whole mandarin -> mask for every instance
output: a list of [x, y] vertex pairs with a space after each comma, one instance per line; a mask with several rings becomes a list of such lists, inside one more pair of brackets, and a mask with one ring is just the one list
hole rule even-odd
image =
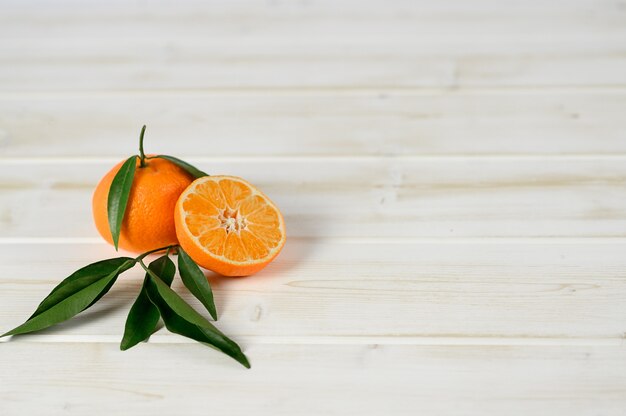
[[[178, 244], [175, 227], [174, 212], [176, 203], [181, 193], [193, 182], [194, 178], [184, 170], [168, 160], [157, 158], [153, 158], [149, 155], [144, 167], [140, 167], [140, 158], [137, 156], [137, 165], [121, 229], [119, 241], [119, 247], [130, 252], [140, 253], [166, 246]], [[94, 191], [92, 205], [94, 221], [98, 231], [105, 240], [113, 244], [107, 213], [107, 203], [109, 190], [114, 177], [124, 162], [124, 160], [112, 168], [101, 180]]]

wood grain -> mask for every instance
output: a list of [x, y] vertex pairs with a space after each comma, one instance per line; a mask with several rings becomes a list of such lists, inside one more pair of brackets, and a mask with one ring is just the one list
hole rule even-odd
[[243, 2], [215, 4], [168, 2], [104, 7], [94, 2], [70, 2], [71, 7], [61, 8], [41, 1], [36, 7], [26, 8], [12, 1], [0, 17], [0, 91], [80, 91], [210, 89], [377, 88], [433, 87], [450, 88], [477, 87], [624, 86], [626, 81], [626, 30], [623, 24], [626, 12], [619, 2], [568, 2], [566, 14], [561, 6], [534, 1], [522, 6], [491, 1], [472, 2], [472, 7], [459, 7], [456, 2], [446, 1], [434, 7], [423, 1], [365, 2], [351, 1], [339, 6], [329, 0], [304, 2]]
[[[124, 353], [118, 351], [126, 312], [137, 292], [142, 272], [130, 270], [99, 304], [75, 319], [36, 335], [0, 340], [0, 415], [221, 414], [287, 415], [304, 414], [622, 415], [626, 406], [625, 346], [626, 146], [626, 8], [620, 0], [427, 2], [411, 0], [203, 1], [3, 0], [0, 9], [0, 329], [19, 325], [58, 281], [85, 264], [116, 255], [98, 236], [91, 223], [91, 191], [111, 165], [136, 151], [138, 128], [148, 123], [147, 151], [179, 155], [209, 172], [244, 176], [269, 194], [285, 214], [289, 239], [282, 255], [259, 275], [245, 279], [224, 279], [209, 273], [220, 314], [217, 326], [240, 343], [253, 364], [248, 372], [226, 357], [161, 328], [150, 341]], [[173, 287], [202, 311], [178, 280]]]
[[[487, 414], [538, 415], [575, 414], [579, 415], [620, 414], [626, 404], [626, 377], [622, 369], [626, 363], [626, 350], [621, 347], [450, 347], [363, 345], [254, 345], [244, 348], [252, 363], [252, 369], [247, 371], [232, 364], [228, 359], [201, 345], [143, 345], [123, 353], [112, 344], [45, 344], [13, 343], [0, 345], [4, 370], [0, 375], [0, 410], [5, 414], [18, 414], [25, 408], [46, 409], [47, 415], [107, 415], [120, 410], [137, 415], [182, 413], [192, 415], [205, 415], [208, 409], [221, 409], [231, 415], [310, 415], [379, 414], [412, 415], [416, 413], [482, 415]], [[31, 360], [35, 356], [54, 356], [54, 360]]]
[[581, 155], [613, 155], [626, 153], [626, 123], [618, 122], [626, 105], [626, 90], [622, 92], [484, 92], [430, 93], [404, 95], [400, 92], [340, 95], [334, 94], [283, 95], [251, 93], [231, 94], [134, 94], [43, 96], [22, 95], [0, 98], [0, 158], [94, 157], [121, 158], [125, 153], [136, 152], [138, 131], [142, 124], [148, 124], [146, 144], [148, 150], [186, 157], [249, 157], [418, 156]]
[[[558, 160], [459, 159], [449, 161], [376, 158], [359, 160], [288, 159], [270, 163], [263, 161], [232, 161], [212, 160], [196, 164], [205, 171], [216, 174], [226, 173], [243, 177], [260, 187], [278, 204], [286, 218], [287, 230], [290, 236], [322, 239], [330, 237], [407, 237], [416, 238], [501, 237], [575, 237], [622, 238], [626, 236], [626, 166], [622, 160]], [[91, 218], [91, 194], [96, 184], [113, 162], [72, 161], [49, 164], [0, 164], [1, 189], [5, 196], [0, 213], [0, 230], [3, 238], [42, 237], [97, 237]]]
[[[323, 242], [307, 239], [289, 240], [279, 259], [257, 275], [247, 278], [223, 278], [210, 274], [220, 315], [218, 326], [235, 337], [252, 337], [252, 343], [267, 340], [299, 340], [303, 342], [361, 342], [370, 338], [382, 343], [457, 342], [471, 344], [474, 338], [533, 343], [549, 340], [553, 343], [576, 341], [602, 343], [604, 339], [623, 340], [626, 321], [626, 305], [619, 300], [626, 298], [626, 259], [622, 255], [626, 242], [586, 244], [550, 243], [403, 243]], [[9, 330], [31, 314], [37, 303], [63, 278], [82, 266], [100, 259], [114, 257], [115, 251], [106, 244], [31, 244], [27, 245], [3, 245], [0, 253], [0, 304], [5, 305], [0, 320], [0, 333]], [[111, 340], [119, 342], [128, 310], [139, 290], [144, 272], [138, 267], [125, 274], [107, 297], [83, 315], [44, 333], [63, 340]], [[177, 277], [173, 287], [201, 311], [201, 305], [192, 299]], [[153, 336], [152, 341], [178, 342], [181, 338], [162, 331]]]

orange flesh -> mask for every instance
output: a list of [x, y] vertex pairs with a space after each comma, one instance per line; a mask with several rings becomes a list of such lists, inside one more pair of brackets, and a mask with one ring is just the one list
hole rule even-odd
[[181, 207], [184, 214], [184, 221], [190, 233], [203, 248], [215, 256], [223, 257], [233, 262], [252, 262], [265, 259], [279, 248], [284, 239], [284, 226], [279, 212], [267, 199], [245, 183], [232, 178], [210, 179], [197, 185], [193, 190], [184, 194]]

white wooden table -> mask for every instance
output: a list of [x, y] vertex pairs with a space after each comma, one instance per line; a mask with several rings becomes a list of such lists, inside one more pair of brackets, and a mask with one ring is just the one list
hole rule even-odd
[[[286, 215], [289, 240], [278, 261], [254, 277], [228, 280], [210, 274], [221, 316], [218, 326], [241, 344], [253, 367], [248, 371], [221, 354], [163, 330], [128, 352], [119, 351], [125, 316], [144, 275], [139, 269], [129, 272], [97, 306], [73, 320], [36, 335], [6, 340], [0, 346], [0, 415], [162, 415], [534, 414], [618, 415], [626, 413], [626, 2], [618, 0], [533, 1], [368, 1], [274, 0], [253, 2], [43, 1], [0, 0], [0, 331], [21, 323], [58, 281], [85, 264], [115, 255], [98, 237], [91, 219], [90, 197], [95, 184], [111, 165], [136, 151], [138, 130], [147, 123], [147, 151], [179, 155], [209, 172], [243, 176], [264, 189]], [[177, 281], [174, 288], [192, 299]]]

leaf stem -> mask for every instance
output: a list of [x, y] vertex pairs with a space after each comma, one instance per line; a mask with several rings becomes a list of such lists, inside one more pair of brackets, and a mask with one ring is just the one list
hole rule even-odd
[[150, 271], [143, 261], [143, 259], [138, 259], [137, 261], [143, 269], [151, 275], [153, 274], [151, 273], [150, 272]]
[[139, 142], [140, 162], [140, 168], [144, 168], [146, 165], [146, 161], [145, 163], [146, 157], [144, 151], [143, 144], [144, 136], [146, 128], [146, 124], [145, 126], [144, 124], [141, 130]]
[[173, 248], [177, 247], [177, 245], [170, 245], [164, 247], [158, 248], [144, 253], [135, 258], [135, 262], [141, 262], [144, 258], [150, 254], [161, 251], [166, 250], [167, 250], [167, 254], [169, 255], [169, 251]]
[[147, 273], [149, 275], [153, 278], [157, 279], [162, 280], [161, 277], [157, 276], [154, 272], [147, 267], [143, 261], [143, 259], [141, 259], [137, 261], [140, 265]]

